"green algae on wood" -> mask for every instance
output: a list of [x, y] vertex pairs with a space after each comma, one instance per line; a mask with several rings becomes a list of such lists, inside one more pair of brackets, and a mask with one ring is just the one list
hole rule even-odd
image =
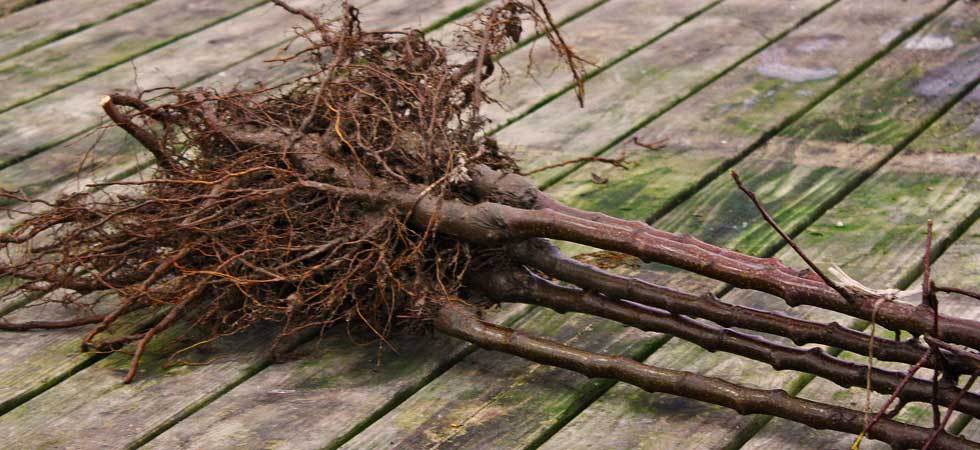
[[[979, 162], [948, 173], [935, 170], [931, 163], [933, 154], [942, 154], [930, 150], [928, 139], [914, 141], [899, 155], [801, 234], [796, 240], [820, 266], [837, 264], [854, 277], [871, 286], [878, 288], [908, 285], [916, 272], [922, 246], [926, 221], [931, 217], [935, 222], [937, 248], [956, 238], [962, 226], [975, 220], [980, 204]], [[661, 417], [644, 426], [632, 426], [643, 413], [620, 406], [648, 394], [623, 384], [614, 388], [557, 434], [543, 448], [582, 448], [581, 434], [620, 425], [610, 439], [630, 440], [650, 434], [652, 429], [684, 429], [686, 435], [714, 435], [718, 441], [701, 444], [706, 448], [731, 448], [752, 437], [764, 420], [741, 417], [732, 411], [716, 408], [713, 419], [692, 424], [672, 416]], [[786, 313], [822, 321], [836, 320], [845, 325], [862, 325], [849, 317], [809, 307], [790, 308], [780, 300], [758, 292], [735, 290], [722, 298], [727, 302]], [[783, 388], [793, 392], [800, 390], [805, 394], [814, 389], [806, 385], [814, 376], [790, 372], [774, 373], [768, 368], [769, 376], [744, 375], [746, 368], [763, 365], [729, 354], [727, 359], [743, 361], [732, 370], [716, 371], [716, 375], [741, 383], [756, 383], [764, 377], [768, 388]], [[782, 442], [800, 435], [804, 426], [775, 419], [761, 433], [782, 433]], [[828, 388], [814, 398], [825, 401], [837, 395], [837, 401], [846, 404], [854, 401], [853, 397], [839, 394], [841, 388], [831, 383], [817, 383]], [[654, 442], [635, 442], [633, 448], [685, 447], [685, 441], [662, 438]], [[678, 357], [661, 349], [646, 360], [648, 364], [662, 365]], [[780, 241], [773, 232], [767, 237], [759, 240], [749, 252], [757, 252]], [[972, 106], [960, 103], [943, 120], [961, 120], [954, 117], [972, 112]], [[675, 351], [707, 356], [708, 352], [690, 343], [685, 343]], [[791, 251], [784, 250], [776, 256], [796, 267], [804, 267]], [[696, 225], [681, 220], [674, 231], [700, 233]], [[764, 190], [758, 193], [777, 216], [786, 206], [775, 206]], [[690, 400], [674, 399], [697, 412], [707, 407]], [[721, 288], [719, 282], [701, 286], [701, 291]], [[820, 210], [804, 204], [795, 207], [816, 213]], [[770, 448], [774, 442], [765, 438], [758, 447]], [[713, 216], [713, 223], [724, 223], [726, 215]], [[677, 276], [667, 276], [668, 283], [676, 284]], [[702, 205], [711, 201], [700, 199], [690, 204]], [[954, 275], [947, 283], [963, 283]], [[773, 191], [792, 192], [787, 186]], [[738, 237], [728, 237], [728, 242], [740, 241]], [[752, 208], [748, 200], [743, 198], [746, 208]], [[959, 139], [975, 138], [964, 133]], [[821, 448], [838, 448], [837, 444]]]
[[[893, 37], [916, 24], [921, 15], [936, 11], [945, 2], [936, 1], [926, 4], [915, 4], [918, 14], [910, 14], [903, 8], [913, 6], [903, 3], [901, 8], [889, 2], [844, 2], [833, 7], [754, 57], [696, 95], [647, 125], [635, 134], [643, 142], [665, 137], [670, 139], [665, 150], [649, 152], [627, 141], [618, 143], [611, 152], [612, 156], [629, 155], [635, 166], [645, 168], [665, 167], [691, 175], [686, 179], [649, 177], [646, 185], [629, 196], [621, 196], [622, 204], [647, 204], [646, 208], [626, 211], [604, 210], [608, 213], [641, 220], [659, 217], [723, 172], [725, 168], [761, 147], [772, 134], [813, 106], [814, 102], [837, 91], [839, 79], [796, 82], [761, 73], [759, 67], [776, 64], [789, 67], [832, 67], [842, 75], [860, 70], [892, 42], [882, 37]], [[583, 209], [597, 209], [593, 202], [605, 190], [618, 191], [621, 184], [638, 185], [630, 173], [592, 163], [548, 189], [567, 203]], [[610, 181], [600, 187], [591, 182], [591, 172]]]

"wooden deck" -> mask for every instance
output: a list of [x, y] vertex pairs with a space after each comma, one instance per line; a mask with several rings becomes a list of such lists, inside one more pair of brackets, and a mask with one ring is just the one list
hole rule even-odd
[[[532, 46], [522, 46], [502, 60], [516, 75], [500, 99], [506, 106], [490, 110], [500, 142], [514, 148], [527, 169], [581, 156], [631, 153], [632, 171], [589, 165], [541, 172], [536, 179], [553, 195], [570, 204], [652, 224], [752, 254], [777, 256], [802, 267], [725, 174], [732, 167], [754, 188], [778, 220], [821, 265], [836, 264], [869, 286], [903, 288], [916, 282], [926, 220], [936, 221], [935, 272], [944, 284], [980, 286], [980, 6], [973, 2], [942, 0], [554, 0], [551, 7], [571, 44], [591, 62], [585, 108], [578, 108], [566, 73], [552, 70], [556, 57], [539, 44], [535, 50], [534, 80], [520, 76]], [[304, 356], [279, 365], [259, 356], [266, 336], [258, 332], [229, 339], [188, 356], [211, 364], [167, 367], [162, 358], [181, 345], [179, 329], [156, 338], [136, 383], [120, 384], [129, 357], [79, 354], [80, 329], [25, 333], [0, 333], [0, 447], [12, 449], [669, 449], [848, 448], [850, 437], [761, 416], [743, 416], [726, 409], [553, 369], [439, 336], [397, 340], [398, 355], [374, 345], [355, 345], [342, 329], [297, 350]], [[230, 85], [243, 80], [280, 79], [290, 74], [261, 62], [273, 55], [299, 20], [259, 0], [51, 0], [43, 2], [0, 0], [0, 41], [0, 186], [44, 198], [83, 188], [89, 181], [132, 177], [148, 164], [135, 145], [118, 131], [109, 131], [89, 153], [102, 117], [97, 100], [106, 92], [159, 86]], [[495, 312], [495, 320], [589, 350], [628, 355], [654, 365], [717, 376], [762, 388], [781, 388], [802, 397], [862, 408], [865, 394], [793, 371], [776, 371], [760, 363], [590, 317], [512, 305]], [[436, 36], [449, 36], [448, 21], [471, 14], [483, 0], [361, 0], [361, 21], [371, 28], [424, 27]], [[789, 310], [777, 299], [661, 267], [636, 265], [621, 268], [662, 283], [720, 295], [723, 300], [864, 329], [868, 324], [807, 307]], [[66, 313], [55, 307], [23, 308], [12, 302], [0, 305], [0, 317], [12, 320], [56, 318]], [[940, 298], [944, 313], [980, 319], [980, 305], [952, 295]], [[898, 416], [904, 421], [932, 423], [928, 405], [910, 404]], [[628, 142], [636, 135], [642, 140], [671, 139], [667, 149], [651, 153]], [[958, 416], [954, 429], [977, 441], [980, 424]], [[297, 7], [320, 8], [322, 0], [292, 0]], [[14, 227], [17, 218], [3, 218], [0, 227]], [[861, 448], [887, 448], [875, 441]]]

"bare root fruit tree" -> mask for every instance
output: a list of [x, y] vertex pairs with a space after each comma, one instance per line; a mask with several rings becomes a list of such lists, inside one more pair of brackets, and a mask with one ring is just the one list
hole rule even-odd
[[[647, 390], [690, 398], [730, 408], [742, 414], [770, 414], [814, 427], [858, 434], [883, 441], [897, 448], [966, 449], [980, 446], [943, 430], [953, 411], [980, 418], [980, 396], [969, 391], [980, 369], [980, 322], [938, 314], [936, 292], [949, 291], [977, 297], [976, 293], [932, 283], [927, 255], [921, 303], [896, 302], [889, 294], [830, 279], [783, 233], [748, 188], [734, 178], [763, 216], [811, 267], [801, 271], [770, 258], [757, 258], [649, 226], [563, 205], [539, 190], [489, 134], [480, 106], [493, 101], [485, 89], [486, 80], [508, 75], [494, 62], [533, 26], [571, 72], [581, 101], [585, 64], [566, 44], [542, 1], [507, 0], [486, 9], [462, 27], [452, 45], [430, 40], [420, 31], [364, 31], [355, 8], [346, 5], [339, 19], [327, 20], [277, 0], [275, 4], [310, 21], [308, 30], [298, 30], [292, 52], [276, 61], [308, 68], [302, 76], [277, 84], [220, 92], [211, 89], [159, 90], [106, 96], [101, 105], [110, 120], [150, 152], [157, 166], [147, 178], [104, 183], [49, 203], [6, 191], [7, 205], [35, 202], [44, 209], [0, 237], [6, 255], [0, 269], [8, 281], [2, 300], [27, 304], [58, 302], [78, 307], [78, 317], [62, 322], [0, 322], [0, 329], [15, 330], [91, 326], [82, 343], [84, 352], [132, 352], [131, 369], [123, 381], [132, 381], [148, 342], [174, 325], [193, 327], [211, 338], [235, 334], [262, 322], [277, 326], [274, 349], [312, 336], [331, 326], [362, 326], [386, 341], [396, 329], [431, 328], [482, 347], [596, 377], [618, 380]], [[516, 302], [604, 318], [643, 330], [666, 333], [704, 347], [819, 376], [842, 386], [860, 386], [891, 397], [881, 411], [862, 411], [799, 398], [780, 390], [762, 390], [699, 374], [650, 366], [626, 357], [593, 353], [483, 321], [480, 311], [501, 302]], [[723, 302], [711, 294], [680, 291], [608, 271], [561, 254], [554, 241], [581, 244], [679, 268], [741, 288], [769, 293], [793, 306], [807, 305], [874, 322], [880, 327], [912, 334], [908, 340], [888, 339], [841, 326]], [[895, 412], [909, 402], [931, 403], [936, 416], [932, 428], [895, 421]], [[827, 346], [906, 365], [905, 371], [888, 370], [831, 356]], [[764, 333], [819, 347], [802, 348], [764, 337]], [[924, 368], [937, 376], [915, 377]]]

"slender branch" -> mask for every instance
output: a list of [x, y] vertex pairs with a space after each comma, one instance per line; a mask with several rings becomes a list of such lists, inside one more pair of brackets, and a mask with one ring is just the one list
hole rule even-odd
[[936, 292], [942, 292], [959, 294], [964, 296], [971, 297], [975, 299], [980, 300], [980, 292], [976, 292], [960, 288], [951, 287], [947, 286], [934, 286], [933, 290]]
[[794, 241], [791, 237], [786, 234], [776, 222], [757, 198], [754, 192], [747, 188], [743, 183], [735, 170], [731, 170], [731, 174], [738, 188], [747, 195], [765, 220], [813, 271], [829, 286], [839, 293], [842, 297], [850, 303], [854, 302], [853, 297], [850, 292], [838, 285], [828, 277], [821, 270]]
[[[681, 396], [733, 409], [741, 414], [764, 414], [777, 416], [820, 429], [829, 429], [856, 434], [863, 429], [863, 416], [861, 412], [793, 397], [781, 390], [765, 390], [749, 388], [722, 380], [693, 373], [649, 366], [625, 357], [596, 354], [480, 321], [474, 313], [453, 305], [446, 305], [439, 310], [435, 323], [436, 327], [447, 334], [473, 343], [485, 349], [507, 353], [539, 363], [571, 370], [591, 378], [607, 378], [625, 382], [649, 391]], [[901, 448], [919, 447], [929, 439], [932, 430], [885, 419], [870, 432], [870, 436]], [[935, 441], [936, 449], [978, 449], [980, 445], [961, 438], [940, 434]]]
[[921, 450], [927, 450], [938, 436], [938, 435], [944, 431], [949, 421], [952, 416], [956, 406], [960, 400], [972, 387], [978, 377], [977, 373], [970, 376], [967, 382], [961, 390], [958, 396], [950, 406], [942, 420], [940, 426], [936, 427], [929, 439], [923, 446]]
[[626, 157], [612, 158], [593, 156], [586, 156], [547, 165], [522, 173], [523, 176], [531, 175], [552, 169], [574, 164], [592, 162], [596, 162], [608, 164], [621, 169], [625, 169], [627, 168], [624, 163]]
[[[914, 375], [923, 365], [929, 358], [932, 352], [930, 348], [917, 363], [911, 366], [898, 386], [894, 389], [889, 397], [876, 414], [873, 419], [867, 422], [864, 428], [858, 435], [852, 448], [858, 448], [862, 439], [886, 414], [890, 405], [897, 399], [901, 399], [900, 405], [905, 405], [908, 401], [901, 397], [901, 395], [910, 381], [914, 379]], [[896, 408], [895, 413], [900, 409]]]
[[[606, 318], [644, 331], [665, 333], [678, 337], [710, 351], [724, 351], [768, 364], [777, 370], [792, 370], [811, 373], [829, 380], [843, 387], [860, 386], [864, 384], [868, 366], [831, 356], [820, 348], [807, 349], [780, 344], [758, 336], [702, 322], [669, 312], [609, 298], [604, 296], [554, 284], [521, 269], [505, 267], [491, 272], [485, 271], [471, 280], [471, 285], [498, 300], [539, 305], [561, 312], [575, 312]], [[872, 368], [872, 389], [883, 394], [894, 394], [905, 402], [927, 402], [932, 400], [932, 385], [926, 381], [918, 379], [906, 380], [901, 372]], [[975, 416], [980, 415], [980, 396], [972, 394], [960, 406], [962, 411]], [[960, 393], [954, 388], [941, 390], [939, 398], [943, 405], [952, 405]], [[930, 352], [926, 352], [918, 362], [923, 363], [929, 359]]]
[[[874, 356], [880, 359], [914, 364], [928, 351], [928, 347], [917, 345], [909, 341], [897, 341], [875, 337], [840, 325], [834, 322], [828, 324], [804, 320], [747, 307], [722, 302], [713, 295], [695, 295], [661, 286], [639, 279], [615, 274], [575, 260], [562, 255], [555, 246], [544, 240], [534, 239], [508, 247], [509, 252], [519, 261], [552, 276], [613, 298], [619, 298], [675, 313], [708, 319], [722, 326], [748, 329], [778, 335], [790, 339], [797, 345], [816, 343], [843, 349], [858, 354], [866, 353], [868, 339], [874, 339]], [[980, 360], [949, 352], [947, 360], [952, 366], [964, 373], [980, 372]], [[931, 358], [927, 363], [927, 367], [938, 367], [936, 358]]]

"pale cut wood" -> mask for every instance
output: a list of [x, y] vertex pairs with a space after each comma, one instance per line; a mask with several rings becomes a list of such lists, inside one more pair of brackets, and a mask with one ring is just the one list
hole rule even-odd
[[[5, 86], [0, 92], [0, 111], [5, 111], [16, 106], [39, 98], [49, 93], [91, 76], [182, 38], [194, 39], [193, 34], [262, 4], [264, 0], [201, 0], [197, 1], [160, 0], [31, 52], [0, 63], [0, 80]], [[182, 70], [191, 71], [193, 67], [185, 66]], [[134, 68], [128, 67], [131, 74]]]
[[149, 4], [153, 0], [50, 0], [27, 10], [0, 17], [0, 61], [41, 46], [98, 24], [110, 18]]

